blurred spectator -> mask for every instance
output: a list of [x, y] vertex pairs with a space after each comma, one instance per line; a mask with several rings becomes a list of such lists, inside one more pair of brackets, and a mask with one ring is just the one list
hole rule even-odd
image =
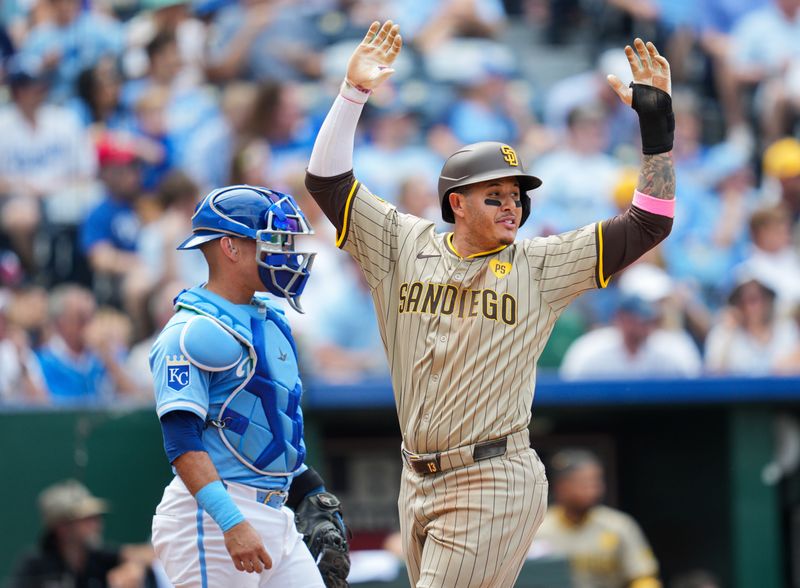
[[167, 91], [158, 87], [151, 87], [142, 94], [136, 102], [134, 108], [136, 116], [136, 151], [141, 161], [141, 182], [143, 190], [149, 193], [153, 192], [173, 166], [175, 162], [175, 145], [169, 133], [166, 118], [169, 97]]
[[768, 143], [776, 140], [790, 131], [792, 120], [800, 111], [800, 78], [796, 79], [800, 71], [800, 0], [773, 0], [770, 4], [743, 16], [734, 28], [731, 59], [734, 72], [740, 84], [744, 86], [758, 85], [755, 99], [764, 139]]
[[76, 117], [63, 107], [44, 104], [47, 89], [41, 69], [29, 59], [17, 58], [9, 65], [8, 78], [13, 103], [0, 109], [0, 187], [2, 215], [0, 226], [9, 236], [26, 269], [30, 272], [36, 271], [33, 235], [40, 223], [42, 205], [49, 222], [78, 223], [93, 192], [88, 186], [96, 165], [90, 141]]
[[137, 398], [143, 402], [154, 403], [153, 378], [149, 363], [149, 355], [157, 336], [174, 314], [174, 299], [187, 285], [178, 281], [168, 281], [155, 290], [148, 300], [148, 316], [152, 335], [142, 340], [132, 347], [125, 363], [125, 370], [137, 389]]
[[108, 503], [92, 495], [87, 488], [75, 480], [66, 480], [46, 488], [39, 496], [39, 507], [43, 524], [43, 532], [38, 550], [22, 558], [11, 578], [10, 588], [48, 588], [57, 586], [131, 588], [149, 588], [156, 585], [150, 566], [155, 557], [150, 545], [125, 545], [117, 549], [103, 546], [103, 515], [109, 511]]
[[698, 36], [699, 45], [709, 58], [714, 85], [723, 113], [728, 133], [728, 138], [732, 139], [743, 133], [749, 134], [743, 97], [739, 89], [730, 58], [734, 50], [732, 34], [733, 28], [745, 15], [770, 3], [773, 0], [704, 0], [699, 3], [700, 17]]
[[23, 282], [24, 274], [21, 262], [18, 256], [12, 251], [0, 248], [0, 292], [5, 288], [14, 288], [18, 286]]
[[173, 33], [176, 38], [182, 65], [175, 84], [181, 87], [197, 86], [204, 78], [204, 56], [206, 40], [206, 26], [202, 21], [192, 15], [192, 3], [188, 0], [145, 0], [141, 2], [142, 10], [126, 23], [127, 47], [123, 60], [125, 70], [128, 77], [137, 78], [147, 71], [148, 61], [146, 45], [161, 32]]
[[8, 313], [12, 295], [9, 291], [0, 289], [0, 404], [31, 403], [43, 403], [47, 401], [47, 395], [44, 385], [44, 380], [34, 355], [30, 347], [27, 335], [24, 330], [10, 323]]
[[359, 178], [376, 194], [390, 202], [396, 202], [403, 182], [411, 175], [419, 175], [437, 178], [444, 160], [425, 144], [420, 134], [420, 126], [415, 114], [400, 104], [392, 104], [384, 110], [372, 110], [368, 124], [370, 140], [356, 146], [354, 153], [354, 167], [359, 170]]
[[[791, 216], [792, 223], [797, 227], [800, 220], [800, 142], [796, 139], [787, 137], [779, 140], [768, 147], [763, 155], [763, 167], [766, 178], [765, 183], [778, 182], [775, 191], [775, 198], [787, 208]], [[766, 186], [768, 191], [770, 186]]]
[[381, 335], [374, 313], [364, 311], [372, 305], [372, 297], [362, 271], [349, 257], [343, 266], [342, 279], [335, 290], [330, 290], [314, 339], [310, 341], [315, 364], [315, 375], [333, 382], [357, 382], [364, 376], [388, 376], [388, 367], [385, 354], [381, 344]]
[[230, 162], [229, 183], [269, 186], [275, 189], [284, 190], [288, 179], [295, 171], [304, 169], [314, 136], [314, 132], [307, 117], [299, 105], [298, 86], [269, 80], [259, 86], [252, 106], [239, 137], [231, 137], [237, 140]]
[[110, 130], [119, 131], [131, 131], [135, 124], [132, 113], [124, 106], [121, 100], [122, 80], [115, 61], [112, 57], [103, 57], [93, 66], [81, 72], [77, 80], [77, 99], [71, 103], [77, 112], [83, 124], [96, 132], [101, 132]]
[[230, 184], [237, 185], [243, 184], [259, 186], [274, 185], [278, 184], [268, 175], [272, 168], [272, 153], [268, 143], [262, 139], [250, 136], [243, 139], [236, 148], [230, 161], [229, 180]]
[[570, 112], [568, 120], [568, 136], [563, 147], [539, 159], [532, 168], [542, 180], [542, 186], [533, 194], [534, 206], [531, 227], [525, 227], [527, 237], [533, 232], [544, 234], [561, 233], [614, 215], [613, 189], [620, 173], [620, 164], [604, 152], [608, 141], [603, 109], [597, 104], [589, 106], [580, 106]]
[[120, 339], [127, 335], [119, 329], [121, 315], [106, 315], [107, 321], [96, 321], [96, 307], [94, 299], [89, 291], [73, 285], [62, 285], [53, 290], [50, 299], [50, 319], [53, 331], [48, 340], [36, 353], [52, 402], [58, 404], [88, 403], [111, 400], [115, 393], [123, 395], [136, 393], [136, 388], [120, 366]]
[[[799, 338], [792, 347], [781, 351], [774, 364], [776, 374], [785, 375], [800, 375], [800, 338]], [[800, 303], [792, 309], [790, 317], [799, 333], [800, 333]]]
[[516, 143], [520, 130], [516, 118], [520, 118], [513, 102], [514, 96], [510, 89], [509, 81], [502, 72], [486, 71], [474, 79], [469, 80], [461, 86], [461, 96], [452, 103], [448, 115], [448, 125], [459, 142], [463, 144], [473, 143], [490, 139], [506, 143]]
[[123, 101], [127, 109], [133, 110], [141, 98], [152, 91], [160, 91], [165, 95], [164, 118], [175, 162], [180, 165], [188, 145], [196, 132], [219, 115], [217, 105], [211, 92], [204, 87], [182, 86], [177, 82], [183, 66], [175, 32], [161, 31], [147, 44], [148, 66], [147, 74], [143, 77], [128, 81], [123, 88]]
[[677, 333], [681, 333], [685, 330], [697, 347], [702, 349], [702, 344], [711, 328], [712, 316], [707, 304], [689, 284], [677, 281], [661, 267], [651, 262], [639, 260], [624, 270], [617, 281], [619, 293], [624, 296], [637, 296], [649, 303], [655, 304], [659, 312], [658, 328]]
[[727, 289], [729, 276], [734, 266], [743, 260], [747, 253], [748, 240], [747, 221], [757, 199], [754, 183], [754, 177], [745, 152], [728, 143], [721, 143], [709, 149], [704, 165], [703, 179], [709, 188], [688, 184], [680, 188], [681, 196], [676, 203], [677, 209], [671, 238], [662, 245], [668, 269], [671, 275], [677, 279], [697, 286], [703, 299], [716, 306], [720, 304]]
[[0, 28], [5, 39], [3, 42], [4, 47], [4, 51], [10, 47], [13, 54], [13, 48], [18, 47], [25, 38], [30, 27], [30, 16], [29, 12], [30, 6], [22, 0], [6, 0], [0, 4]]
[[219, 83], [238, 78], [259, 81], [271, 79], [278, 80], [294, 80], [318, 77], [320, 72], [319, 50], [321, 38], [313, 25], [311, 5], [306, 3], [299, 4], [286, 0], [245, 0], [226, 6], [216, 15], [209, 40], [209, 52], [207, 62], [207, 75], [210, 80]]
[[29, 338], [32, 349], [36, 349], [45, 341], [49, 328], [49, 296], [48, 291], [41, 287], [28, 285], [16, 288], [7, 308], [8, 321], [25, 332]]
[[316, 132], [309, 118], [302, 108], [301, 86], [290, 82], [267, 81], [259, 85], [247, 126], [251, 141], [264, 143], [257, 150], [270, 153], [268, 157], [261, 159], [267, 163], [261, 174], [270, 180], [262, 184], [277, 188], [285, 186], [285, 174], [290, 173], [295, 169], [305, 169]]
[[21, 31], [19, 37], [23, 36], [27, 25], [20, 23], [12, 23], [8, 17], [9, 15], [4, 14], [9, 4], [14, 4], [11, 2], [5, 2], [0, 10], [0, 80], [4, 79], [3, 70], [6, 62], [15, 52], [15, 42], [13, 38], [14, 29]]
[[705, 356], [706, 366], [709, 372], [745, 375], [766, 375], [773, 372], [776, 361], [798, 343], [798, 328], [789, 321], [777, 319], [775, 311], [776, 292], [753, 277], [743, 275], [729, 296], [729, 306], [723, 310], [717, 323], [712, 329], [706, 341]]
[[658, 564], [640, 528], [633, 518], [622, 512], [600, 504], [605, 492], [603, 467], [597, 457], [588, 451], [577, 449], [565, 449], [555, 454], [551, 459], [548, 473], [551, 480], [554, 504], [549, 508], [534, 541], [532, 552], [566, 555], [570, 559], [574, 588], [621, 588], [639, 586], [651, 588], [660, 588], [661, 584], [657, 578]]
[[95, 65], [103, 56], [110, 55], [116, 57], [122, 52], [124, 37], [121, 25], [107, 16], [83, 9], [80, 0], [46, 0], [49, 6], [51, 18], [33, 28], [21, 50], [23, 54], [40, 59], [47, 71], [52, 73], [51, 99], [62, 103], [76, 94], [75, 82], [82, 71]]
[[669, 61], [674, 82], [685, 82], [688, 74], [688, 62], [695, 30], [700, 16], [700, 2], [693, 0], [607, 0], [609, 4], [622, 10], [633, 18], [637, 29], [641, 30], [643, 26], [652, 32], [648, 35], [660, 48]]
[[214, 118], [211, 123], [202, 126], [186, 149], [183, 168], [200, 187], [202, 192], [207, 192], [217, 187], [232, 183], [230, 177], [231, 164], [236, 146], [240, 144], [249, 128], [257, 90], [253, 83], [233, 82], [226, 86], [222, 93], [221, 100], [222, 116]]
[[157, 200], [162, 212], [156, 220], [144, 226], [138, 236], [137, 246], [142, 262], [139, 268], [143, 271], [135, 280], [155, 286], [169, 282], [178, 281], [191, 286], [205, 282], [208, 277], [207, 266], [200, 252], [192, 250], [178, 252], [176, 248], [191, 231], [191, 218], [201, 195], [197, 185], [181, 171], [172, 171], [160, 185], [157, 192]]
[[432, 51], [453, 38], [462, 37], [479, 37], [490, 38], [497, 35], [505, 23], [506, 16], [502, 2], [498, 0], [392, 0], [387, 8], [387, 14], [397, 15], [396, 22], [401, 25], [403, 36], [413, 43], [415, 47], [424, 52]]
[[[427, 219], [436, 219], [440, 216], [441, 212], [437, 189], [436, 185], [432, 185], [427, 176], [417, 175], [410, 175], [401, 183], [397, 204], [399, 210], [404, 213]], [[444, 225], [443, 221], [439, 224]]]
[[681, 181], [677, 188], [679, 199], [685, 189], [690, 194], [709, 188], [705, 179], [707, 150], [702, 141], [703, 126], [701, 117], [699, 97], [693, 92], [685, 88], [675, 88], [672, 95], [675, 120], [675, 145], [672, 153], [676, 168], [676, 176], [680, 177]]
[[104, 198], [89, 214], [82, 224], [80, 237], [81, 247], [95, 273], [95, 288], [106, 288], [106, 292], [101, 292], [106, 300], [119, 300], [121, 289], [127, 288], [126, 279], [141, 262], [136, 252], [140, 224], [135, 207], [142, 192], [140, 168], [136, 153], [130, 145], [105, 136], [98, 145], [98, 156], [101, 169], [100, 174], [105, 190]]
[[604, 124], [608, 127], [606, 133], [610, 140], [606, 150], [614, 154], [621, 145], [629, 146], [639, 142], [639, 130], [638, 119], [634, 111], [626, 105], [622, 103], [607, 81], [607, 76], [612, 73], [625, 83], [632, 81], [630, 66], [623, 50], [619, 48], [605, 50], [599, 57], [595, 68], [560, 80], [553, 84], [547, 92], [544, 108], [544, 122], [550, 128], [563, 135], [567, 133], [569, 113], [579, 107], [590, 107], [597, 104], [602, 105], [605, 113]]
[[788, 211], [781, 206], [757, 210], [750, 218], [750, 232], [753, 249], [751, 253], [737, 268], [737, 273], [753, 276], [776, 293], [777, 310], [781, 315], [786, 310], [794, 307], [800, 300], [800, 258], [792, 244], [791, 221]]
[[669, 331], [658, 328], [659, 312], [655, 304], [636, 296], [626, 296], [620, 302], [613, 325], [597, 329], [578, 338], [566, 352], [560, 372], [565, 379], [668, 377], [690, 377], [699, 375], [702, 364], [700, 356], [688, 335], [682, 331]]

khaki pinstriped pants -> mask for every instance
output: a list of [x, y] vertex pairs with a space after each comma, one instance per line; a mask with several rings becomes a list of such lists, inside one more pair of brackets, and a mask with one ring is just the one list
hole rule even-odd
[[548, 485], [543, 464], [533, 449], [526, 448], [518, 452], [477, 462], [468, 466], [428, 476], [417, 475], [404, 464], [398, 503], [403, 544], [411, 586], [417, 588], [513, 588], [536, 531], [542, 522], [546, 510]]

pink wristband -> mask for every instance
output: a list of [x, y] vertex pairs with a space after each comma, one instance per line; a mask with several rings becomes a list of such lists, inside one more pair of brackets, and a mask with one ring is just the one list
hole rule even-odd
[[640, 192], [636, 189], [632, 202], [633, 205], [640, 209], [657, 215], [674, 218], [675, 203], [675, 199], [660, 199]]
[[366, 89], [360, 88], [352, 84], [345, 79], [342, 83], [340, 89], [340, 94], [344, 99], [357, 104], [362, 104], [366, 103], [372, 91]]

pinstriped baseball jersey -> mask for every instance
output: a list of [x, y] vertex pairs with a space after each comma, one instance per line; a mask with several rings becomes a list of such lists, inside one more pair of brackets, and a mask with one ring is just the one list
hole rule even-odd
[[534, 391], [536, 362], [560, 313], [579, 293], [598, 286], [599, 225], [591, 225], [557, 236], [520, 241], [485, 253], [463, 257], [454, 248], [451, 233], [436, 233], [432, 222], [398, 212], [395, 207], [373, 195], [355, 179], [348, 194], [343, 225], [336, 241], [360, 263], [371, 289], [390, 368], [405, 447], [412, 452], [429, 453], [501, 437], [528, 427]]

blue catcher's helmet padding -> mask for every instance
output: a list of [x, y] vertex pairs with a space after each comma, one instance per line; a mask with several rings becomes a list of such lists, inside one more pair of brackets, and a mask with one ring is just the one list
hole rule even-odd
[[284, 297], [295, 310], [303, 312], [299, 304], [299, 298], [309, 276], [315, 253], [295, 251], [294, 238], [299, 235], [312, 235], [313, 230], [292, 196], [266, 188], [244, 185], [235, 185], [211, 191], [198, 205], [192, 218], [192, 233], [177, 249], [194, 249], [212, 240], [228, 235], [235, 237], [254, 239], [257, 245], [256, 256], [261, 279], [267, 291], [277, 296]]

